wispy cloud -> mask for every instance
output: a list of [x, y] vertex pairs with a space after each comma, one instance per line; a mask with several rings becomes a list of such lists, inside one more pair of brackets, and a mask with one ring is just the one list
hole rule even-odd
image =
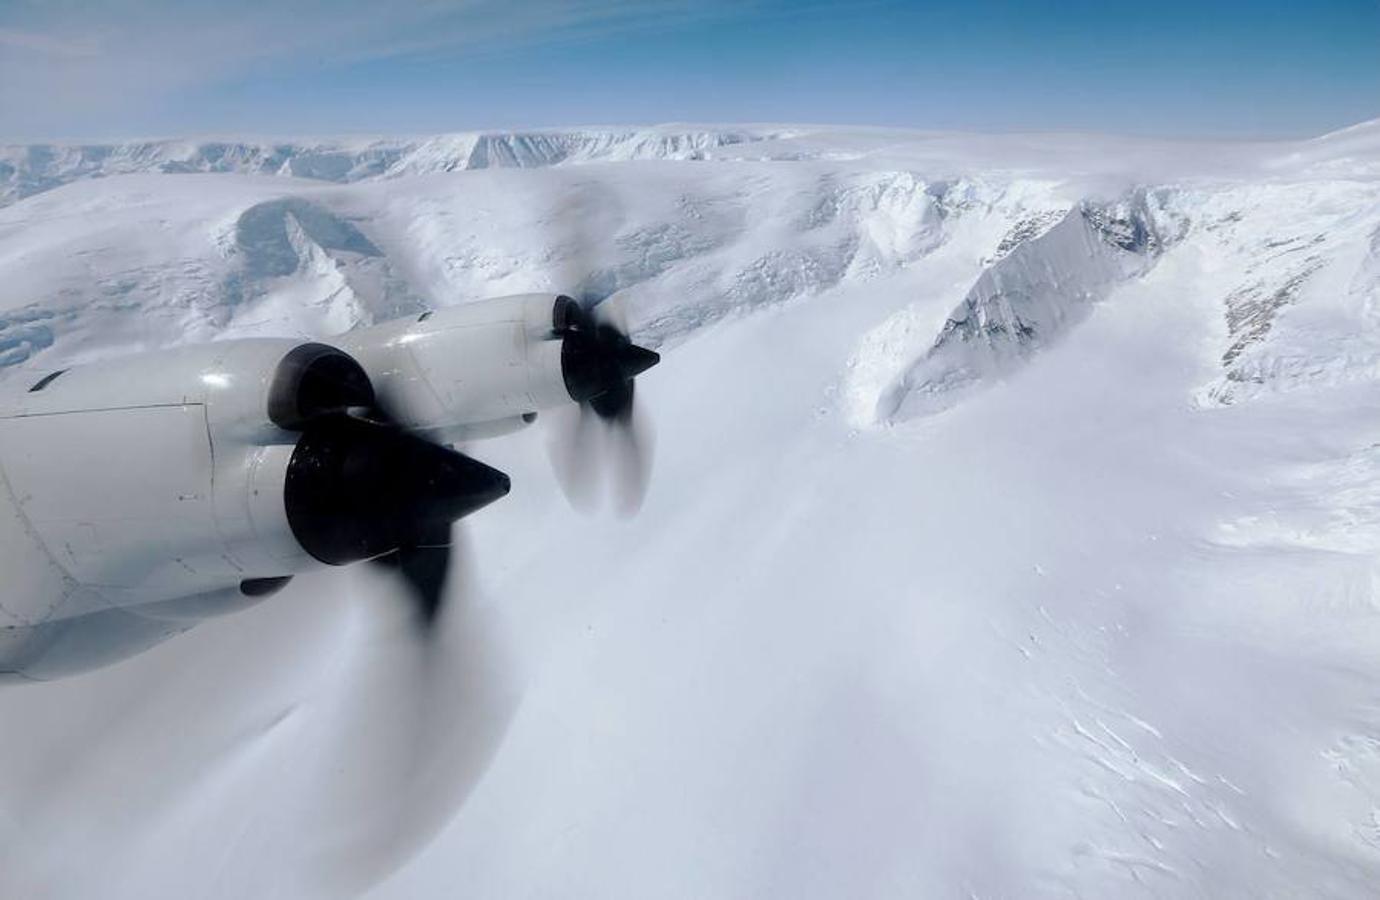
[[383, 3], [371, 0], [247, 0], [233, 4], [183, 0], [13, 0], [0, 4], [0, 128], [8, 138], [46, 133], [83, 133], [82, 120], [113, 122], [125, 116], [136, 120], [163, 105], [190, 101], [201, 90], [270, 72], [341, 67], [372, 60], [486, 53], [520, 44], [586, 39], [626, 29], [663, 28], [708, 17], [727, 16], [752, 3], [706, 0], [429, 0]]

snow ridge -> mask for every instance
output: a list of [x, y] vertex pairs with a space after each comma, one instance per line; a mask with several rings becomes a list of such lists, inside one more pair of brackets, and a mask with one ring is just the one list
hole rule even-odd
[[0, 206], [79, 180], [125, 174], [231, 173], [291, 177], [345, 183], [405, 175], [501, 167], [536, 168], [568, 163], [646, 159], [691, 160], [708, 159], [718, 149], [780, 137], [782, 132], [724, 131], [682, 131], [663, 129], [632, 129], [613, 131], [588, 130], [544, 132], [464, 133], [408, 141], [240, 142], [172, 140], [107, 144], [70, 145], [50, 144], [0, 146]]

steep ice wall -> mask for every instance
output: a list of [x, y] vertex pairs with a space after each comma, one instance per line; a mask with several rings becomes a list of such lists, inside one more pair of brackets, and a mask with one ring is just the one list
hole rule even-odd
[[1105, 298], [1118, 284], [1147, 272], [1174, 234], [1162, 208], [1163, 197], [1141, 190], [1108, 204], [1085, 200], [1070, 210], [1054, 225], [1041, 233], [1046, 216], [1021, 220], [996, 249], [996, 259], [984, 269], [960, 305], [949, 316], [931, 347], [884, 391], [876, 406], [879, 421], [895, 421], [940, 410], [954, 403], [966, 390], [1011, 372], [1041, 346], [1048, 344], [1085, 318], [1093, 304]]
[[[477, 136], [465, 168], [516, 167], [528, 168], [580, 161], [623, 161], [641, 159], [693, 160], [706, 158], [719, 148], [761, 140], [766, 136], [743, 132], [662, 133], [653, 131], [629, 131], [625, 132], [593, 132], [486, 134]], [[409, 171], [412, 167], [410, 159], [397, 167], [396, 171]]]

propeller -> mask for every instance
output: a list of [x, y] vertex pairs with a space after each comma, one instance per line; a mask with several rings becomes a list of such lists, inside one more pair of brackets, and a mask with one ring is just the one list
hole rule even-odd
[[[300, 433], [286, 470], [283, 499], [289, 525], [300, 546], [318, 561], [338, 566], [367, 560], [399, 590], [363, 591], [367, 617], [358, 656], [348, 668], [337, 739], [332, 742], [332, 762], [321, 774], [330, 781], [320, 834], [321, 872], [330, 896], [353, 894], [384, 877], [438, 830], [482, 773], [503, 734], [516, 702], [498, 631], [474, 603], [463, 538], [454, 523], [509, 493], [508, 475], [408, 429], [351, 356], [324, 344], [305, 344], [293, 349], [280, 364], [269, 394], [269, 418], [280, 427]], [[396, 620], [396, 592], [409, 600], [412, 621], [399, 633]], [[359, 571], [359, 583], [368, 585], [369, 571]]]
[[303, 550], [318, 560], [336, 566], [370, 559], [395, 572], [408, 588], [422, 632], [429, 631], [440, 613], [451, 557], [453, 523], [506, 495], [511, 487], [507, 474], [407, 430], [376, 394], [365, 372], [353, 358], [325, 344], [305, 344], [293, 349], [281, 363], [270, 392], [269, 417], [281, 427], [301, 432], [287, 469], [283, 496], [289, 525]]
[[644, 421], [635, 414], [636, 378], [661, 360], [659, 354], [631, 342], [622, 307], [612, 300], [597, 304], [582, 303], [565, 295], [558, 297], [553, 308], [553, 334], [562, 338], [561, 362], [566, 388], [579, 409], [559, 423], [550, 445], [553, 466], [566, 495], [575, 507], [587, 511], [594, 507], [606, 476], [611, 476], [615, 507], [622, 515], [631, 515], [641, 508], [649, 478], [654, 438]]
[[[360, 567], [352, 573], [349, 611], [357, 635], [340, 667], [328, 757], [322, 759], [313, 869], [320, 881], [320, 896], [339, 897], [359, 895], [407, 862], [446, 825], [485, 772], [502, 741], [522, 693], [510, 638], [499, 611], [482, 603], [470, 539], [458, 527], [448, 554], [447, 600], [424, 633], [399, 613], [398, 602], [416, 589], [383, 566]], [[440, 554], [423, 554], [434, 561]]]
[[[412, 599], [417, 622], [424, 633], [430, 634], [441, 612], [447, 581], [452, 569], [460, 538], [456, 533], [458, 519], [506, 495], [510, 489], [510, 480], [505, 474], [458, 452], [431, 443], [432, 448], [444, 449], [449, 456], [448, 463], [464, 483], [463, 489], [454, 484], [449, 492], [438, 483], [428, 483], [425, 488], [433, 499], [433, 507], [445, 508], [440, 514], [417, 516], [415, 508], [407, 511], [414, 516], [411, 526], [404, 529], [406, 537], [396, 550], [370, 559], [377, 567], [393, 571], [406, 587]], [[369, 419], [402, 432], [397, 419], [376, 397], [375, 405], [366, 413]]]

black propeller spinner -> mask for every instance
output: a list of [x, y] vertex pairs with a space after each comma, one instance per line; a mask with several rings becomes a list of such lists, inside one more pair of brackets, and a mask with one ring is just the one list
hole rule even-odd
[[510, 489], [509, 476], [476, 460], [405, 431], [379, 402], [365, 371], [346, 353], [323, 344], [305, 344], [294, 349], [280, 364], [270, 395], [269, 416], [280, 427], [301, 432], [286, 472], [284, 498], [289, 526], [306, 553], [333, 566], [371, 559], [398, 571], [416, 601], [419, 621], [427, 629], [441, 610], [442, 590], [450, 564], [453, 523], [506, 495]]
[[562, 337], [562, 371], [568, 392], [575, 401], [588, 404], [602, 419], [613, 420], [630, 412], [635, 377], [658, 363], [661, 357], [654, 351], [635, 345], [619, 324], [597, 317], [593, 311], [569, 296], [558, 297], [553, 308], [553, 331]]

